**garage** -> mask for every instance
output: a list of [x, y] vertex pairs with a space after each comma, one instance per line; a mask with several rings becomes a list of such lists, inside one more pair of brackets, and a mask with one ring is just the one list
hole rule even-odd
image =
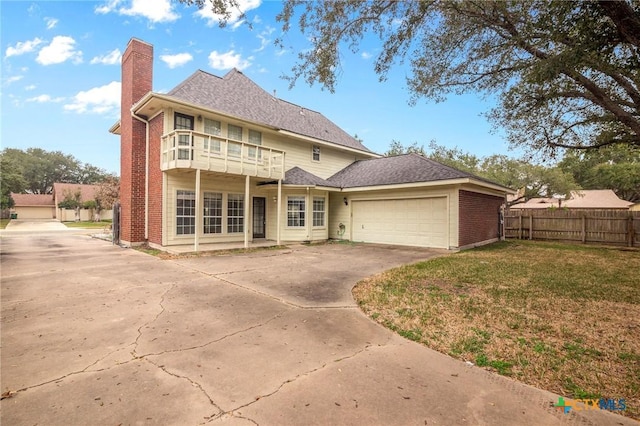
[[11, 197], [14, 202], [14, 207], [11, 214], [16, 215], [17, 219], [51, 219], [55, 217], [55, 206], [53, 196], [50, 194], [25, 194], [11, 193]]
[[352, 200], [352, 241], [386, 244], [420, 246], [442, 248], [448, 248], [448, 197], [431, 197], [425, 198], [389, 199], [379, 200]]

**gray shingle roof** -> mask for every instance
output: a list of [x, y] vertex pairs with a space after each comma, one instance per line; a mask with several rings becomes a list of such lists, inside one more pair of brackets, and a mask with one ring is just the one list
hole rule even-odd
[[413, 153], [404, 155], [357, 161], [327, 179], [331, 183], [342, 188], [347, 188], [422, 182], [467, 178], [471, 178], [489, 183], [496, 184], [467, 172], [461, 171], [442, 164], [418, 154]]
[[283, 184], [298, 185], [311, 185], [315, 186], [336, 187], [336, 185], [331, 183], [326, 180], [319, 177], [300, 168], [296, 166], [289, 170], [285, 172], [285, 179], [283, 180]]
[[178, 99], [215, 110], [244, 119], [351, 148], [367, 152], [371, 151], [328, 119], [319, 113], [274, 97], [268, 93], [237, 69], [233, 69], [223, 77], [219, 77], [200, 70], [197, 71], [167, 94]]

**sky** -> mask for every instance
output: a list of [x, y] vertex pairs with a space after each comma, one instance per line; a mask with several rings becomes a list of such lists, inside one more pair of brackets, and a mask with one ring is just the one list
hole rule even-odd
[[410, 107], [406, 79], [408, 68], [400, 63], [392, 68], [384, 82], [380, 82], [373, 68], [375, 57], [381, 52], [380, 41], [373, 37], [365, 37], [358, 52], [342, 51], [340, 77], [333, 93], [299, 79], [292, 89], [282, 75], [289, 75], [297, 60], [297, 53], [310, 47], [309, 40], [294, 27], [284, 36], [285, 48], [278, 48], [273, 41], [281, 35], [281, 26], [275, 19], [282, 6], [279, 1], [240, 0], [252, 28], [234, 15], [226, 28], [219, 28], [217, 18], [209, 11], [186, 6], [174, 0], [34, 1], [1, 0], [0, 5], [0, 45], [2, 57], [0, 80], [0, 147], [25, 149], [35, 147], [71, 154], [80, 161], [119, 175], [120, 153], [119, 137], [107, 131], [119, 119], [121, 56], [129, 40], [134, 37], [154, 45], [153, 92], [168, 92], [198, 69], [223, 77], [234, 66], [268, 92], [288, 101], [322, 113], [348, 133], [360, 137], [369, 149], [384, 154], [393, 139], [407, 145], [415, 142], [427, 148], [430, 141], [481, 156], [500, 153], [514, 156], [500, 131], [492, 133], [492, 126], [482, 114], [492, 108], [492, 101], [473, 94], [449, 97], [443, 104], [422, 99]]

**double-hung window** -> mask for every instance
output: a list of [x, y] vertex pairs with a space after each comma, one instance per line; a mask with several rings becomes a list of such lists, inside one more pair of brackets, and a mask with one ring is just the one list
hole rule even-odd
[[325, 197], [313, 197], [313, 227], [325, 227]]
[[305, 196], [289, 196], [287, 199], [287, 227], [305, 227]]
[[[183, 160], [192, 160], [192, 135], [189, 133], [183, 133], [177, 135], [178, 153], [178, 159]], [[193, 116], [191, 116], [179, 113], [175, 113], [174, 118], [174, 129], [179, 130], [193, 130]]]
[[316, 145], [313, 145], [312, 148], [312, 160], [315, 161], [320, 161], [320, 147]]
[[203, 227], [203, 232], [206, 234], [217, 234], [222, 233], [222, 208], [223, 202], [222, 193], [208, 192], [204, 192], [203, 220], [204, 218]]
[[228, 155], [239, 157], [241, 155], [242, 147], [241, 143], [236, 143], [232, 141], [237, 141], [241, 142], [243, 139], [243, 128], [239, 126], [228, 124], [227, 127], [227, 133], [229, 141], [228, 144]]
[[[248, 140], [250, 144], [257, 145], [262, 145], [262, 133], [258, 131], [252, 130], [250, 128], [248, 135], [249, 139]], [[254, 147], [249, 147], [248, 152], [249, 159], [258, 161], [261, 157], [261, 149], [257, 149]]]
[[240, 233], [244, 231], [244, 195], [240, 194], [228, 194], [227, 207], [227, 233]]
[[178, 189], [176, 199], [176, 235], [190, 235], [195, 233], [195, 191], [179, 190]]
[[[221, 125], [220, 121], [215, 120], [206, 118], [204, 120], [204, 133], [210, 135], [219, 137], [221, 134]], [[220, 144], [220, 140], [216, 138], [204, 138], [204, 149], [208, 151], [216, 153], [220, 153], [221, 148]]]

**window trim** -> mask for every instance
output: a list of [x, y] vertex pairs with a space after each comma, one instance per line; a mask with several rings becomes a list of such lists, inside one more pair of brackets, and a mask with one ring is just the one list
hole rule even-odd
[[[302, 195], [287, 195], [287, 219], [286, 226], [287, 228], [304, 229], [306, 226], [306, 196]], [[298, 204], [298, 209], [294, 210], [291, 208]]]
[[[238, 157], [242, 156], [242, 146], [244, 134], [244, 128], [231, 123], [227, 123], [227, 155], [234, 157]], [[230, 131], [231, 126], [235, 128], [240, 129], [240, 139], [231, 138]]]
[[[194, 190], [177, 189], [176, 192], [175, 217], [175, 227], [174, 229], [176, 237], [191, 236], [195, 235], [198, 230], [195, 229], [196, 225], [196, 213], [195, 208], [197, 195]], [[189, 195], [193, 197], [192, 199], [184, 198], [183, 201], [193, 201], [193, 206], [185, 207], [193, 211], [193, 215], [188, 214], [184, 214], [184, 206], [179, 206], [180, 195]], [[187, 218], [191, 219], [192, 223], [188, 225], [180, 225], [178, 218]], [[188, 233], [178, 231], [181, 229], [187, 228], [187, 227], [194, 230]], [[183, 210], [183, 214], [179, 214], [179, 210], [181, 207]]]
[[[312, 202], [312, 224], [313, 228], [317, 228], [317, 229], [326, 227], [326, 197], [322, 196], [314, 196]], [[321, 213], [322, 224], [316, 226], [316, 215]], [[316, 201], [322, 201], [322, 210], [316, 210]]]
[[[207, 236], [223, 234], [224, 204], [224, 194], [221, 192], [207, 191], [203, 191], [203, 205], [202, 212], [203, 216], [202, 231], [203, 235]], [[207, 194], [213, 200], [219, 201], [219, 215], [212, 214], [211, 212], [207, 213], [206, 209], [208, 208], [207, 203]], [[207, 226], [210, 230], [213, 226], [214, 232], [207, 232]], [[208, 219], [213, 221], [214, 223], [207, 224]], [[217, 206], [214, 206], [214, 213]], [[219, 228], [218, 232], [214, 231]]]
[[[244, 233], [246, 221], [244, 216], [245, 206], [244, 194], [236, 193], [227, 193], [226, 201], [226, 234], [232, 235], [233, 234], [240, 234]], [[240, 208], [234, 208], [233, 213], [238, 213], [236, 210], [239, 210], [239, 213], [234, 215], [230, 213], [232, 213], [230, 205], [230, 200], [232, 196], [237, 196], [242, 203]], [[240, 230], [236, 231], [231, 231], [233, 226], [238, 226]], [[230, 223], [234, 219], [239, 219], [238, 223]]]
[[[311, 157], [312, 161], [316, 162], [320, 162], [321, 156], [321, 150], [319, 145], [312, 145], [311, 150]], [[317, 155], [317, 160], [316, 157], [316, 153]]]
[[[222, 121], [205, 117], [203, 122], [202, 129], [202, 133], [215, 137], [213, 138], [205, 138], [203, 143], [204, 149], [209, 151], [210, 153], [219, 154], [221, 153], [221, 144], [220, 139], [222, 139]], [[213, 126], [214, 132], [212, 133], [207, 131], [207, 122], [217, 123], [217, 127]], [[211, 141], [211, 149], [209, 149], [209, 141]]]

